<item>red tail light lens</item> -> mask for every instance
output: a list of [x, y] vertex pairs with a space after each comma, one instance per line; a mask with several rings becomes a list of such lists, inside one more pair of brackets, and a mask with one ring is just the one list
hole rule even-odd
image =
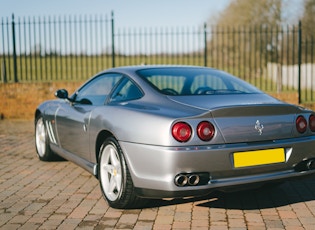
[[180, 142], [187, 142], [190, 138], [192, 134], [192, 132], [191, 128], [187, 123], [183, 122], [179, 122], [175, 124], [174, 124], [172, 128], [172, 134], [175, 139]]
[[197, 134], [200, 139], [204, 141], [208, 141], [212, 139], [215, 133], [215, 129], [213, 125], [209, 122], [205, 121], [201, 122], [200, 122], [197, 127]]
[[309, 126], [311, 131], [314, 132], [315, 132], [315, 115], [311, 114], [313, 115], [310, 115], [309, 120]]
[[298, 132], [300, 133], [304, 133], [306, 131], [307, 127], [307, 123], [306, 119], [302, 116], [298, 116], [296, 120], [296, 127]]

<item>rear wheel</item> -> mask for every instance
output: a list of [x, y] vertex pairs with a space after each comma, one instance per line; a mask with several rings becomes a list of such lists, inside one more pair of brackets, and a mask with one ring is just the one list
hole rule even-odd
[[100, 151], [99, 158], [99, 179], [101, 188], [103, 195], [111, 207], [116, 208], [134, 208], [138, 203], [139, 199], [136, 195], [134, 189], [133, 183], [121, 149], [116, 139], [109, 137], [103, 144]]
[[49, 139], [46, 127], [42, 116], [40, 116], [36, 118], [35, 125], [35, 145], [37, 153], [37, 154], [40, 160], [45, 161], [51, 161], [55, 159], [56, 157], [56, 155], [51, 151], [49, 143]]

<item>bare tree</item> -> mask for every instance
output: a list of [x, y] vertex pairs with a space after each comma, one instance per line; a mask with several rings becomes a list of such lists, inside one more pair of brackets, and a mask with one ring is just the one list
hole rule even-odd
[[302, 25], [303, 36], [310, 37], [315, 37], [315, 26], [314, 28], [315, 22], [315, 0], [304, 0], [304, 10], [303, 15], [301, 19]]
[[257, 76], [261, 74], [262, 70], [267, 64], [267, 62], [278, 62], [279, 56], [279, 40], [282, 36], [279, 36], [280, 28], [282, 21], [282, 6], [283, 0], [261, 0], [257, 1], [251, 0], [231, 0], [230, 4], [218, 16], [214, 26], [211, 27], [211, 37], [208, 43], [209, 52], [214, 63], [218, 63], [217, 67], [232, 71], [237, 68], [242, 71], [235, 73], [245, 79], [252, 77], [253, 74]]
[[216, 24], [221, 26], [224, 25], [242, 26], [265, 25], [279, 25], [281, 22], [281, 18], [282, 0], [261, 0], [257, 1], [249, 0], [232, 0], [226, 9], [222, 11], [217, 20]]

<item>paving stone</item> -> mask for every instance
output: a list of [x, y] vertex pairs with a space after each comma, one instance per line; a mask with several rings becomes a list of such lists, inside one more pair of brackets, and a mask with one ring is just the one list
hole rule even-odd
[[155, 201], [148, 208], [129, 210], [118, 210], [109, 207], [101, 193], [98, 180], [83, 169], [68, 161], [48, 162], [41, 162], [36, 155], [34, 145], [34, 132], [33, 121], [14, 121], [0, 120], [0, 129], [0, 229], [54, 229], [63, 230], [76, 229], [93, 230], [116, 229], [157, 230], [178, 229], [249, 230], [258, 230], [262, 229], [275, 230], [279, 229], [294, 230], [315, 230], [315, 182], [314, 177], [285, 183], [280, 186], [271, 188], [229, 193], [213, 193], [206, 197]]

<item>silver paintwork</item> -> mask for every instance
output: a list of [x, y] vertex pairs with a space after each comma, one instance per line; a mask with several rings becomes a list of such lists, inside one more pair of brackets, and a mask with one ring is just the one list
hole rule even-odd
[[[140, 99], [115, 103], [111, 103], [100, 106], [77, 104], [65, 99], [59, 99], [45, 102], [37, 108], [37, 112], [43, 115], [46, 124], [49, 128], [49, 134], [51, 149], [65, 158], [74, 162], [97, 176], [99, 145], [98, 141], [100, 136], [112, 135], [117, 139], [122, 149], [135, 186], [140, 196], [151, 197], [164, 197], [187, 196], [198, 194], [204, 194], [214, 189], [221, 189], [227, 186], [243, 185], [256, 182], [265, 182], [278, 179], [286, 179], [313, 174], [315, 170], [295, 171], [294, 167], [303, 160], [315, 158], [315, 134], [308, 129], [304, 134], [299, 134], [295, 128], [295, 120], [298, 115], [309, 116], [313, 111], [284, 103], [261, 92], [256, 94], [211, 95], [189, 96], [166, 96], [152, 89], [150, 85], [136, 74], [136, 70], [152, 68], [152, 66], [141, 66], [137, 67], [124, 67], [108, 70], [101, 73], [118, 73], [129, 77], [136, 84], [141, 87], [144, 96]], [[287, 160], [283, 163], [238, 169], [233, 167], [233, 152], [248, 151], [274, 148], [284, 148]], [[171, 135], [171, 125], [178, 121], [184, 121], [189, 123], [195, 131], [198, 123], [203, 120], [209, 121], [214, 125], [217, 132], [211, 142], [204, 142], [199, 139], [194, 130], [191, 140], [186, 143], [179, 143]], [[174, 178], [180, 173], [190, 173], [193, 172], [209, 172], [209, 184], [198, 186], [180, 187], [175, 185]], [[196, 68], [194, 67], [176, 67], [180, 68]], [[167, 67], [153, 67], [157, 68], [169, 68]]]

